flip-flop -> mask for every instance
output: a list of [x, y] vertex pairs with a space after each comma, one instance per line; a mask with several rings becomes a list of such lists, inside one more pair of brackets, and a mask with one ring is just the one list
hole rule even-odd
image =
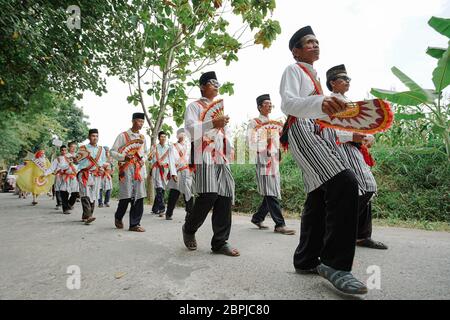
[[318, 274], [323, 277], [333, 284], [334, 287], [340, 291], [347, 294], [358, 295], [367, 294], [368, 290], [366, 286], [360, 281], [354, 277], [351, 273], [347, 271], [337, 270], [331, 267], [322, 264], [317, 267]]
[[356, 243], [357, 246], [370, 248], [372, 249], [376, 249], [385, 250], [389, 248], [383, 243], [378, 241], [376, 241], [370, 238], [365, 238], [367, 239], [359, 240]]
[[234, 248], [230, 248], [232, 247], [228, 244], [224, 244], [220, 249], [213, 251], [211, 251], [215, 254], [223, 254], [229, 256], [237, 257], [241, 255], [240, 254], [238, 250]]

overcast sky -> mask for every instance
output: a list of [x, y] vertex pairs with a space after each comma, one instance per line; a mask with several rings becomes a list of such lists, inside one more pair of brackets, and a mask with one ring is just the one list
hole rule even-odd
[[[234, 96], [225, 96], [225, 112], [231, 117], [231, 125], [235, 127], [258, 115], [255, 99], [260, 94], [269, 93], [275, 106], [271, 116], [275, 118], [281, 118], [279, 87], [281, 76], [286, 66], [294, 62], [288, 47], [288, 41], [294, 32], [305, 25], [311, 25], [320, 42], [321, 52], [320, 60], [313, 64], [318, 71], [325, 91], [325, 73], [328, 68], [344, 63], [352, 80], [348, 96], [354, 100], [364, 99], [372, 87], [378, 88], [403, 90], [403, 86], [390, 71], [391, 66], [396, 66], [424, 87], [432, 88], [431, 74], [437, 61], [425, 54], [427, 46], [447, 46], [447, 40], [428, 26], [427, 22], [432, 15], [442, 17], [450, 17], [450, 2], [443, 0], [379, 0], [375, 1], [355, 0], [327, 1], [323, 0], [307, 1], [278, 0], [273, 17], [281, 23], [282, 32], [269, 48], [263, 50], [261, 46], [253, 46], [238, 53], [239, 60], [227, 67], [220, 63], [203, 71], [215, 70], [221, 83], [228, 81], [234, 82]], [[114, 78], [108, 78], [107, 83], [107, 93], [100, 97], [90, 92], [85, 92], [82, 100], [77, 103], [89, 117], [90, 126], [100, 129], [100, 144], [111, 146], [119, 133], [129, 128], [132, 113], [140, 111], [140, 107], [129, 105], [126, 100], [129, 93], [127, 85]], [[240, 22], [234, 18], [231, 27], [237, 29]], [[198, 90], [192, 90], [190, 98], [197, 98]]]

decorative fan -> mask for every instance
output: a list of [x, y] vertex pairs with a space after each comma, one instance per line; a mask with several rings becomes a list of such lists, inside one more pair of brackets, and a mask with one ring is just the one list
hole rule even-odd
[[203, 121], [208, 121], [214, 119], [219, 116], [224, 115], [224, 107], [223, 100], [218, 100], [213, 102], [207, 107], [203, 110], [200, 116], [200, 120]]
[[144, 143], [144, 141], [140, 139], [133, 139], [135, 140], [131, 140], [118, 150], [119, 152], [120, 153], [125, 156], [128, 155], [134, 156], [135, 154], [139, 152]]
[[269, 121], [258, 124], [255, 126], [255, 130], [265, 129], [266, 130], [277, 130], [280, 132], [282, 131], [283, 125], [281, 122], [274, 120], [269, 120]]
[[381, 99], [372, 99], [374, 100], [361, 101], [349, 103], [347, 104], [350, 108], [333, 116], [328, 116], [325, 118], [315, 120], [317, 123], [324, 127], [328, 127], [340, 130], [355, 132], [366, 134], [372, 134], [384, 131], [391, 127], [393, 120], [393, 115], [389, 103]]
[[90, 153], [85, 149], [80, 148], [78, 151], [77, 155], [76, 156], [76, 161], [78, 162], [88, 157], [89, 157]]

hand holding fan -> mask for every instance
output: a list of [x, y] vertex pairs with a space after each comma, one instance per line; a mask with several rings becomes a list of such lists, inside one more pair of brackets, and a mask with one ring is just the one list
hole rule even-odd
[[316, 120], [316, 122], [322, 126], [341, 130], [361, 133], [366, 134], [372, 134], [384, 131], [391, 127], [393, 120], [393, 115], [389, 103], [381, 99], [375, 99], [371, 100], [354, 102], [347, 103], [348, 109], [337, 114]]
[[126, 157], [127, 156], [133, 157], [134, 156], [139, 153], [140, 150], [144, 144], [144, 141], [140, 139], [133, 139], [135, 140], [131, 140], [119, 149], [119, 153]]

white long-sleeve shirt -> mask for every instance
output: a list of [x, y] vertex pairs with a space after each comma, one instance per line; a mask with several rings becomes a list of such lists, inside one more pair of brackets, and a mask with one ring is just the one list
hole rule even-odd
[[[313, 84], [307, 75], [300, 68], [297, 63], [288, 66], [283, 73], [280, 85], [281, 105], [281, 109], [283, 113], [299, 118], [314, 119], [321, 118], [327, 116], [322, 110], [322, 104], [324, 99], [324, 95], [310, 95], [315, 89]], [[317, 73], [310, 64], [299, 62], [308, 69], [313, 76], [317, 78]]]

